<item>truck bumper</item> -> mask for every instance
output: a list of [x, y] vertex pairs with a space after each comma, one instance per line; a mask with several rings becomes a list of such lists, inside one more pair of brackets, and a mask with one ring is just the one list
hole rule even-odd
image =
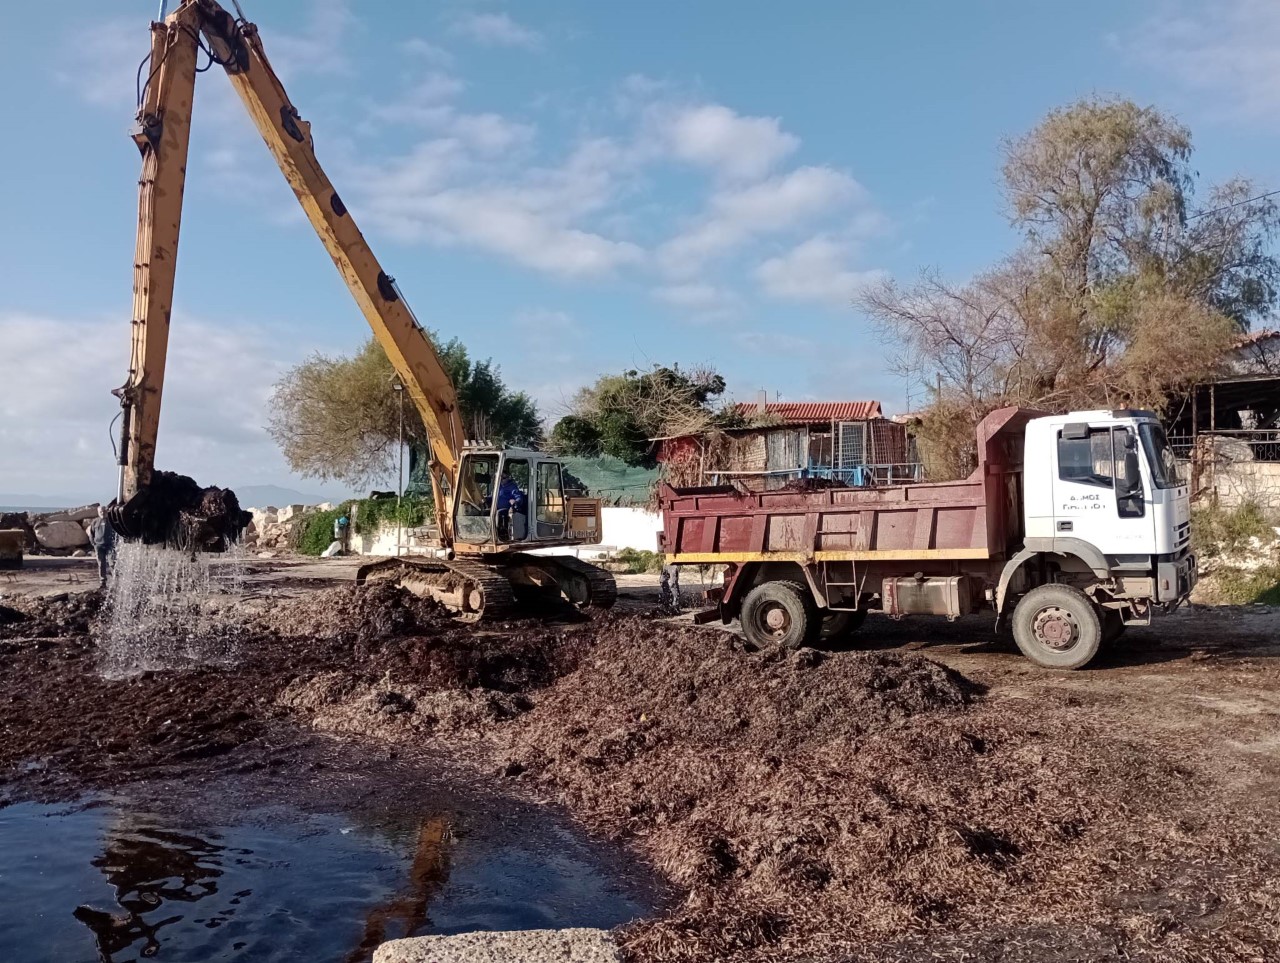
[[1164, 604], [1181, 602], [1187, 598], [1196, 584], [1196, 560], [1194, 555], [1189, 554], [1177, 560], [1157, 563], [1157, 601]]

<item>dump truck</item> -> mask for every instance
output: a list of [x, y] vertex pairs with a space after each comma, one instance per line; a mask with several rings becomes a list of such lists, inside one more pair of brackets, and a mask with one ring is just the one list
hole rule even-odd
[[1155, 612], [1170, 612], [1187, 599], [1196, 581], [1196, 562], [1190, 548], [1189, 490], [1157, 417], [1146, 410], [1100, 410], [1051, 415], [1021, 408], [1003, 408], [990, 413], [976, 429], [977, 468], [963, 480], [858, 488], [795, 484], [779, 490], [751, 491], [732, 485], [659, 489], [664, 522], [658, 545], [671, 565], [724, 566], [724, 583], [710, 595], [716, 605], [704, 619], [740, 620], [742, 633], [752, 644], [800, 646], [845, 639], [860, 629], [870, 614], [959, 617], [985, 610], [994, 613], [996, 629], [1010, 629], [1020, 651], [1041, 667], [1080, 669], [1133, 624], [1149, 624]]

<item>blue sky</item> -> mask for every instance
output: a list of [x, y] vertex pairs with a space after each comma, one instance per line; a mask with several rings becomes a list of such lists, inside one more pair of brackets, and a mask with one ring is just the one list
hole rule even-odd
[[[998, 179], [1000, 139], [1027, 131], [1047, 109], [1093, 93], [1126, 95], [1177, 114], [1196, 134], [1196, 168], [1208, 182], [1241, 172], [1274, 189], [1280, 113], [1280, 5], [1268, 0], [1132, 3], [1079, 0], [1070, 8], [1021, 2], [876, 4], [820, 0], [784, 5], [756, 0], [645, 3], [358, 0], [243, 0], [299, 110], [311, 122], [318, 154], [380, 257], [424, 322], [500, 363], [509, 383], [532, 392], [551, 421], [575, 389], [602, 372], [657, 362], [714, 363], [741, 400], [763, 388], [784, 399], [879, 398], [890, 412], [907, 406], [906, 385], [886, 369], [890, 349], [849, 302], [860, 286], [886, 274], [906, 279], [929, 266], [959, 280], [1003, 255], [1016, 241], [1002, 213]], [[56, 5], [15, 4], [5, 13], [8, 43], [1, 67], [5, 231], [0, 231], [0, 493], [110, 493], [115, 479], [107, 431], [126, 364], [138, 157], [130, 139], [136, 66], [146, 49], [155, 2], [67, 0]], [[290, 475], [262, 428], [269, 388], [282, 371], [315, 351], [347, 352], [368, 335], [365, 325], [218, 70], [200, 76], [158, 463], [210, 483], [327, 489]]]

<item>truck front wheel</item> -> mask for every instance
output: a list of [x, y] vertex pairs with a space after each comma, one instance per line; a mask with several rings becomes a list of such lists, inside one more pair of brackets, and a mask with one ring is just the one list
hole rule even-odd
[[796, 583], [785, 581], [769, 581], [754, 587], [743, 601], [740, 618], [743, 633], [749, 642], [761, 647], [780, 644], [793, 649], [807, 645], [817, 622], [818, 614], [815, 606], [804, 587]]
[[1033, 588], [1018, 603], [1013, 614], [1013, 634], [1018, 647], [1025, 656], [1040, 666], [1059, 669], [1078, 669], [1090, 662], [1098, 652], [1102, 641], [1102, 623], [1098, 610], [1084, 593], [1068, 585], [1050, 584]]

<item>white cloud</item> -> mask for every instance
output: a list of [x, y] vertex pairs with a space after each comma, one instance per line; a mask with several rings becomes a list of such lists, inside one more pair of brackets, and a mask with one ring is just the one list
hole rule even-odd
[[851, 176], [828, 167], [804, 167], [744, 188], [722, 191], [712, 196], [707, 213], [699, 224], [666, 242], [659, 252], [660, 263], [673, 275], [685, 275], [695, 272], [709, 259], [726, 253], [757, 237], [793, 228], [865, 197], [865, 191]]
[[455, 32], [483, 45], [521, 48], [535, 50], [542, 46], [543, 38], [539, 32], [518, 23], [505, 13], [472, 13], [460, 17], [453, 22], [452, 28]]
[[688, 313], [697, 320], [718, 320], [733, 314], [741, 305], [741, 300], [734, 292], [719, 286], [704, 282], [687, 282], [659, 286], [654, 291], [654, 295], [658, 300]]
[[507, 179], [486, 179], [470, 153], [455, 138], [420, 144], [409, 157], [361, 175], [371, 218], [404, 241], [424, 240], [440, 244], [463, 244], [496, 253], [528, 267], [562, 277], [604, 276], [624, 265], [642, 262], [645, 253], [634, 243], [604, 236], [581, 225], [580, 221], [600, 211], [614, 199], [617, 189], [616, 172], [620, 157], [615, 145], [606, 140], [589, 141], [578, 146], [561, 166], [514, 171]]
[[733, 342], [742, 350], [753, 354], [774, 355], [801, 355], [811, 353], [817, 346], [809, 339], [773, 330], [769, 331], [738, 331], [733, 336]]
[[433, 66], [442, 67], [448, 67], [453, 63], [454, 59], [453, 55], [443, 48], [422, 38], [414, 37], [403, 42], [400, 47], [405, 53], [413, 57], [418, 58]]
[[309, 5], [309, 17], [300, 31], [290, 31], [274, 27], [265, 28], [266, 36], [264, 43], [273, 67], [286, 82], [292, 77], [304, 73], [319, 74], [347, 74], [352, 72], [348, 51], [352, 34], [361, 25], [348, 0], [313, 0]]
[[[22, 361], [5, 369], [5, 389], [0, 396], [0, 491], [94, 496], [105, 500], [115, 492], [116, 474], [108, 426], [120, 409], [110, 390], [124, 382], [128, 357], [128, 329], [119, 322], [79, 321], [12, 313], [0, 314], [0, 338], [8, 356]], [[297, 341], [297, 357], [280, 357], [278, 345], [290, 342], [278, 331], [270, 344], [259, 330], [176, 317], [173, 324], [157, 453], [158, 467], [190, 474], [204, 484], [230, 485], [278, 481], [290, 474], [265, 430], [267, 398], [284, 367], [301, 359], [304, 349]]]
[[681, 160], [711, 169], [729, 178], [748, 180], [764, 176], [799, 146], [799, 139], [783, 131], [778, 118], [743, 116], [721, 104], [707, 104], [670, 111], [660, 110], [658, 123], [669, 150]]
[[1273, 0], [1223, 0], [1210, 4], [1181, 4], [1145, 22], [1134, 34], [1116, 41], [1121, 50], [1174, 77], [1187, 87], [1206, 96], [1205, 104], [1217, 115], [1226, 114], [1241, 120], [1262, 120], [1274, 123], [1280, 111], [1280, 5]]
[[793, 300], [823, 302], [846, 307], [860, 290], [884, 276], [880, 270], [855, 271], [846, 267], [851, 253], [849, 246], [825, 236], [815, 236], [779, 256], [767, 259], [756, 268], [756, 277], [765, 292], [774, 297]]
[[[62, 46], [54, 74], [58, 81], [72, 89], [85, 101], [94, 106], [121, 112], [132, 112], [136, 104], [135, 70], [140, 60], [150, 52], [150, 35], [142, 22], [135, 18], [103, 21], [88, 28], [94, 42], [85, 44], [86, 28], [70, 31]], [[141, 80], [146, 82], [149, 66], [142, 71]]]

